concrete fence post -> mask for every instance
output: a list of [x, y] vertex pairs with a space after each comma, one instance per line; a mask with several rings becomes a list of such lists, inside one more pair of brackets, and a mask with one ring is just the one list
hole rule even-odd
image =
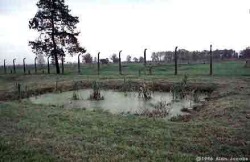
[[175, 75], [177, 75], [178, 74], [177, 69], [177, 62], [178, 58], [177, 53], [177, 49], [178, 47], [176, 45], [174, 58], [175, 62]]
[[144, 65], [145, 67], [147, 63], [146, 62], [146, 53], [147, 49], [145, 49], [144, 52]]
[[7, 73], [6, 70], [6, 59], [4, 59], [4, 73], [6, 74]]
[[15, 62], [16, 59], [17, 58], [13, 59], [13, 73], [16, 73]]
[[48, 69], [48, 74], [50, 74], [50, 65], [49, 60], [50, 56], [48, 56], [47, 59], [47, 69], [48, 67], [47, 71]]
[[98, 65], [98, 74], [99, 76], [100, 68], [100, 52], [98, 52], [98, 63], [97, 61]]
[[25, 62], [26, 58], [23, 58], [23, 67], [24, 75], [26, 72], [26, 66]]
[[37, 64], [36, 63], [37, 57], [35, 57], [34, 61], [35, 69], [35, 73], [37, 73]]
[[212, 45], [210, 45], [210, 75], [213, 75], [213, 56], [212, 49]]
[[80, 55], [81, 55], [83, 54], [79, 54], [78, 57], [78, 73], [80, 74], [81, 71], [80, 66]]
[[119, 53], [119, 71], [120, 75], [122, 75], [122, 71], [121, 62], [121, 55], [122, 49]]

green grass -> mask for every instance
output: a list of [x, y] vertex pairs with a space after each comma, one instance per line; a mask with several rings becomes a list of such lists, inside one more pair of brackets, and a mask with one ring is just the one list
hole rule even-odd
[[[215, 63], [213, 65], [213, 75], [216, 76], [250, 76], [250, 69], [244, 67], [245, 62], [243, 61], [223, 61], [225, 62], [221, 62]], [[208, 75], [209, 73], [209, 64], [189, 64], [184, 65], [179, 65], [178, 68], [178, 74], [199, 75]], [[174, 66], [172, 65], [166, 65], [164, 68], [164, 66], [156, 68], [154, 68], [154, 74], [157, 75], [169, 75], [173, 74], [174, 70]]]
[[16, 68], [20, 71], [16, 74], [11, 74], [3, 75], [3, 68], [0, 69], [0, 90], [13, 89], [13, 85], [17, 82], [30, 85], [35, 84], [33, 85], [46, 84], [53, 84], [57, 80], [61, 81], [84, 80], [116, 80], [120, 79], [123, 80], [124, 78], [132, 80], [146, 80], [151, 81], [158, 80], [179, 81], [186, 74], [188, 75], [191, 82], [200, 82], [207, 83], [216, 82], [220, 83], [222, 79], [224, 81], [231, 81], [232, 78], [237, 79], [246, 78], [250, 78], [250, 69], [244, 67], [245, 61], [223, 61], [225, 62], [214, 63], [213, 76], [209, 76], [209, 64], [183, 65], [179, 65], [178, 69], [178, 75], [174, 75], [174, 65], [167, 64], [162, 66], [154, 67], [152, 71], [153, 75], [148, 75], [148, 71], [143, 69], [139, 77], [139, 70], [144, 68], [142, 64], [135, 64], [133, 63], [124, 65], [123, 72], [124, 75], [119, 75], [118, 68], [118, 64], [102, 65], [99, 77], [97, 74], [97, 69], [96, 65], [81, 65], [81, 75], [78, 75], [76, 65], [65, 65], [65, 75], [55, 75], [55, 68], [51, 67], [52, 74], [41, 74], [41, 70], [38, 75], [23, 75], [22, 71], [22, 67]]
[[0, 102], [0, 161], [178, 161], [195, 161], [196, 156], [229, 157], [246, 157], [250, 158], [249, 146], [250, 132], [250, 124], [249, 120], [250, 114], [249, 104], [250, 86], [250, 68], [244, 68], [244, 61], [229, 61], [214, 64], [214, 76], [209, 76], [209, 64], [189, 65], [180, 65], [178, 75], [173, 75], [174, 69], [173, 65], [167, 65], [153, 68], [153, 75], [144, 75], [138, 76], [138, 70], [142, 68], [143, 64], [131, 64], [123, 68], [126, 75], [118, 75], [118, 65], [107, 65], [101, 66], [101, 72], [100, 77], [96, 75], [96, 67], [92, 67], [88, 65], [82, 66], [82, 75], [77, 75], [77, 66], [73, 67], [65, 66], [65, 75], [46, 74], [32, 75], [23, 75], [20, 67], [17, 74], [0, 75], [0, 94], [15, 90], [15, 83], [18, 82], [30, 89], [55, 85], [56, 80], [59, 80], [59, 85], [73, 83], [73, 81], [93, 81], [98, 80], [108, 82], [123, 82], [124, 77], [128, 80], [137, 82], [142, 81], [148, 81], [166, 83], [178, 82], [183, 78], [184, 74], [189, 74], [188, 82], [193, 83], [205, 83], [214, 84], [218, 87], [211, 95], [211, 100], [204, 105], [199, 112], [194, 112], [191, 116], [191, 120], [187, 122], [181, 121], [177, 122], [173, 122], [160, 119], [152, 119], [132, 116], [113, 115], [107, 112], [99, 111], [93, 111], [78, 109], [67, 109], [59, 107], [39, 105], [35, 105], [29, 102], [8, 101]]
[[[250, 72], [249, 68], [244, 68], [245, 61], [223, 61], [219, 62], [214, 62], [213, 67], [213, 72], [215, 76], [250, 76]], [[178, 65], [178, 74], [185, 75], [183, 74], [196, 75], [209, 75], [209, 64], [194, 64]], [[143, 64], [139, 63], [138, 64], [134, 63], [122, 63], [122, 70], [124, 75], [130, 75], [139, 76], [139, 70], [144, 69]], [[165, 65], [156, 66], [152, 69], [153, 75], [174, 75], [174, 64], [163, 64]], [[119, 75], [119, 70], [118, 64], [111, 64], [107, 65], [100, 65], [100, 75], [103, 76], [115, 75]], [[97, 64], [90, 65], [82, 64], [81, 67], [81, 75], [97, 75]], [[65, 64], [65, 75], [78, 74], [77, 65], [75, 64], [69, 65]], [[16, 67], [17, 74], [23, 74], [23, 67], [21, 66]], [[55, 67], [51, 64], [51, 73], [55, 75]], [[149, 74], [148, 70], [143, 70], [140, 75]], [[27, 67], [27, 71], [30, 70], [33, 74], [35, 69]], [[46, 74], [47, 72], [47, 65], [43, 69]], [[0, 69], [0, 74], [4, 74], [3, 68]], [[39, 68], [38, 73], [42, 74], [42, 69]], [[10, 66], [8, 69], [8, 74], [12, 67]]]
[[[0, 134], [0, 159], [3, 161], [63, 161], [87, 160], [94, 161], [119, 161], [123, 160], [128, 161], [164, 161], [168, 160], [173, 161], [194, 161], [196, 156], [244, 157], [249, 154], [248, 146], [240, 143], [248, 138], [249, 130], [243, 130], [234, 128], [228, 125], [221, 124], [214, 120], [194, 120], [186, 123], [180, 122], [172, 122], [159, 119], [156, 120], [131, 116], [127, 116], [113, 115], [107, 112], [76, 109], [65, 109], [57, 107], [48, 107], [40, 105], [34, 105], [28, 102], [8, 102], [0, 105], [0, 129], [2, 130]], [[247, 109], [242, 103], [242, 111]]]

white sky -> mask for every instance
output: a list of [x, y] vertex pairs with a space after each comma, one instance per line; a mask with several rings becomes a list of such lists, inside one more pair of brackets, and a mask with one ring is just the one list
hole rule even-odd
[[[125, 60], [128, 54], [137, 57], [142, 56], [144, 48], [148, 48], [147, 57], [150, 60], [151, 52], [155, 51], [174, 50], [175, 46], [189, 50], [209, 50], [209, 45], [212, 44], [214, 49], [232, 48], [238, 51], [250, 45], [250, 0], [65, 0], [71, 10], [73, 15], [80, 17], [80, 22], [77, 29], [81, 31], [79, 39], [82, 46], [85, 47], [90, 54], [95, 57], [100, 50], [102, 58], [109, 58], [113, 53], [117, 53], [122, 49], [122, 60]], [[33, 63], [35, 55], [31, 52], [31, 48], [27, 45], [29, 40], [34, 40], [36, 31], [29, 30], [28, 26], [28, 22], [35, 14], [37, 10], [36, 4], [38, 0], [0, 0], [0, 65], [3, 64], [3, 59], [7, 59], [7, 63], [11, 64], [13, 58], [17, 58], [17, 63], [22, 63], [22, 58], [26, 57], [26, 63]], [[76, 57], [72, 58], [67, 58], [68, 61], [77, 61]]]

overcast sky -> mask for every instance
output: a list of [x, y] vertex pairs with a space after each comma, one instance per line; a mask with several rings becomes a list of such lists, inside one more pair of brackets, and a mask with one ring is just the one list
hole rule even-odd
[[[101, 58], [109, 58], [113, 53], [117, 53], [122, 50], [122, 58], [124, 61], [128, 54], [137, 57], [142, 56], [144, 48], [148, 48], [148, 58], [150, 58], [151, 52], [156, 51], [174, 50], [175, 46], [189, 50], [209, 50], [209, 45], [212, 44], [214, 49], [232, 48], [238, 51], [250, 45], [250, 0], [65, 0], [71, 10], [73, 15], [80, 17], [80, 22], [77, 29], [82, 32], [79, 38], [81, 45], [86, 48], [91, 55], [96, 56], [99, 51], [101, 52]], [[9, 65], [13, 58], [17, 58], [17, 63], [21, 63], [25, 56], [28, 63], [32, 63], [35, 56], [28, 45], [28, 40], [34, 40], [37, 32], [28, 29], [28, 22], [35, 14], [37, 10], [36, 4], [38, 0], [0, 0], [0, 65], [3, 64], [3, 59], [7, 59]], [[77, 61], [76, 57], [66, 60]]]

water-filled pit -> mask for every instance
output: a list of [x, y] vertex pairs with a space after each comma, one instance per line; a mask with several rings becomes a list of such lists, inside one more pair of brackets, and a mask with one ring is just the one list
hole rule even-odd
[[[60, 106], [66, 108], [83, 108], [88, 110], [101, 109], [105, 111], [108, 111], [114, 114], [140, 114], [146, 110], [153, 110], [160, 103], [166, 103], [169, 110], [169, 114], [165, 117], [168, 118], [179, 115], [187, 114], [181, 111], [182, 108], [186, 108], [191, 109], [197, 103], [193, 101], [192, 96], [188, 96], [183, 99], [176, 101], [172, 101], [173, 97], [171, 93], [167, 92], [155, 92], [151, 94], [152, 99], [146, 100], [143, 98], [139, 97], [138, 92], [122, 92], [111, 90], [101, 90], [101, 95], [104, 96], [104, 100], [97, 100], [99, 101], [89, 99], [91, 92], [92, 94], [92, 89], [86, 89], [82, 90], [74, 91], [69, 91], [61, 93], [51, 93], [45, 94], [38, 96], [28, 98], [32, 102], [36, 104], [40, 104]], [[204, 101], [206, 96], [207, 95], [201, 94], [197, 97], [199, 101]], [[80, 100], [71, 100], [74, 92], [76, 93]]]

